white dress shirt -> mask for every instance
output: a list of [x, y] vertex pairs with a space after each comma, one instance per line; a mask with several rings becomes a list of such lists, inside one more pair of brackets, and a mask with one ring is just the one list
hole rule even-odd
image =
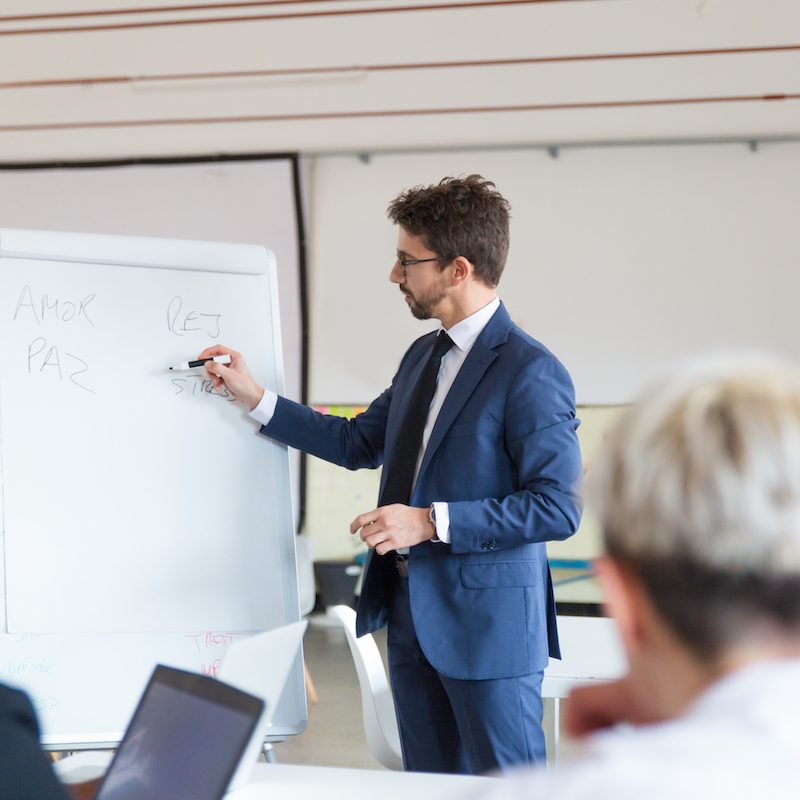
[[[500, 305], [500, 299], [496, 297], [491, 302], [446, 331], [454, 345], [442, 358], [437, 380], [436, 389], [430, 406], [415, 470], [414, 479], [415, 484], [424, 454], [434, 426], [445, 400], [466, 358], [478, 337]], [[250, 416], [262, 425], [266, 425], [272, 419], [277, 403], [277, 394], [267, 389], [258, 405], [250, 412]], [[447, 502], [433, 502], [436, 524], [436, 538], [441, 542], [450, 544], [449, 510]], [[398, 548], [398, 553], [408, 553], [408, 548]]]
[[605, 732], [591, 737], [581, 754], [550, 769], [526, 769], [498, 782], [493, 790], [475, 795], [471, 800], [596, 800], [603, 797], [612, 800], [749, 800], [760, 798], [783, 800], [800, 798], [800, 659], [757, 663], [724, 677], [701, 695], [681, 718], [665, 723]]

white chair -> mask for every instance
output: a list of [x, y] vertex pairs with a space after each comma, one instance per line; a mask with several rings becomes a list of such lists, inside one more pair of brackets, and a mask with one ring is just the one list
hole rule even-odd
[[356, 612], [348, 606], [338, 605], [328, 609], [328, 613], [338, 618], [344, 628], [347, 639], [356, 667], [361, 693], [363, 721], [367, 740], [372, 754], [383, 766], [393, 770], [403, 770], [403, 764], [394, 704], [382, 659], [376, 643], [370, 634], [357, 639], [355, 630]]

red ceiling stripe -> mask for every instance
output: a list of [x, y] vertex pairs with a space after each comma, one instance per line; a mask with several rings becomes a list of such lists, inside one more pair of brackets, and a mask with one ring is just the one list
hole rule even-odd
[[786, 101], [800, 100], [800, 93], [771, 93], [766, 94], [684, 98], [658, 98], [627, 100], [461, 107], [410, 109], [396, 109], [335, 112], [314, 112], [283, 114], [216, 117], [124, 120], [0, 125], [0, 132], [12, 132], [81, 129], [100, 129], [181, 125], [232, 124], [262, 122], [311, 121], [368, 118], [387, 118], [409, 116], [423, 116], [520, 112], [530, 112], [648, 107]]
[[150, 21], [128, 22], [103, 25], [87, 25], [21, 28], [12, 28], [0, 31], [0, 36], [12, 36], [63, 33], [81, 33], [102, 31], [232, 23], [327, 17], [404, 13], [492, 7], [501, 6], [536, 5], [545, 2], [587, 2], [587, 0], [463, 0], [461, 2], [399, 6], [385, 6], [300, 12], [291, 12], [271, 14]]
[[[214, 3], [183, 5], [119, 8], [19, 15], [0, 16], [0, 22], [41, 21], [59, 19], [67, 19], [102, 16], [120, 16], [142, 14], [177, 13], [224, 10], [238, 8], [250, 8], [267, 7], [283, 5], [307, 5], [319, 3], [335, 3], [343, 0], [254, 0], [250, 2]], [[531, 3], [579, 2], [581, 0], [530, 0]]]
[[0, 89], [36, 88], [79, 85], [220, 79], [232, 79], [302, 75], [457, 68], [532, 65], [540, 64], [687, 57], [777, 53], [800, 51], [800, 44], [729, 48], [586, 54], [519, 58], [378, 64], [317, 67], [304, 67], [262, 70], [161, 74], [133, 76], [110, 76], [78, 77], [7, 82], [0, 82]]

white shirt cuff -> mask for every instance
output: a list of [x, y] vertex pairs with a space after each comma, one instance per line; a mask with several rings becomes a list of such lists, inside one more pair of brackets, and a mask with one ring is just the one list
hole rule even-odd
[[444, 502], [434, 502], [433, 505], [435, 518], [436, 538], [433, 540], [441, 543], [450, 544], [451, 540], [450, 535], [450, 529], [449, 510], [448, 503]]
[[274, 414], [278, 399], [278, 395], [270, 390], [266, 388], [262, 397], [259, 403], [253, 410], [249, 412], [250, 417], [262, 425], [267, 425], [271, 420]]

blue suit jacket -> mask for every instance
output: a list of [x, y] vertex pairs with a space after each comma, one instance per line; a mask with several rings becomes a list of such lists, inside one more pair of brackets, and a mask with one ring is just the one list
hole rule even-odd
[[[409, 588], [414, 625], [423, 652], [437, 671], [452, 678], [477, 680], [516, 677], [545, 668], [549, 655], [559, 657], [553, 594], [544, 542], [569, 538], [577, 529], [580, 519], [579, 484], [583, 470], [576, 433], [574, 390], [567, 371], [548, 350], [515, 326], [502, 303], [474, 344], [448, 394], [433, 428], [410, 501], [411, 506], [426, 507], [436, 500], [449, 503], [451, 544], [424, 542], [410, 549]], [[322, 414], [280, 397], [273, 417], [262, 433], [349, 469], [380, 466], [391, 456], [406, 403], [432, 348], [435, 332], [419, 338], [406, 353], [392, 383], [362, 414], [350, 421]], [[371, 551], [362, 585], [357, 624], [359, 636], [384, 626], [396, 571], [392, 554], [383, 558]]]

